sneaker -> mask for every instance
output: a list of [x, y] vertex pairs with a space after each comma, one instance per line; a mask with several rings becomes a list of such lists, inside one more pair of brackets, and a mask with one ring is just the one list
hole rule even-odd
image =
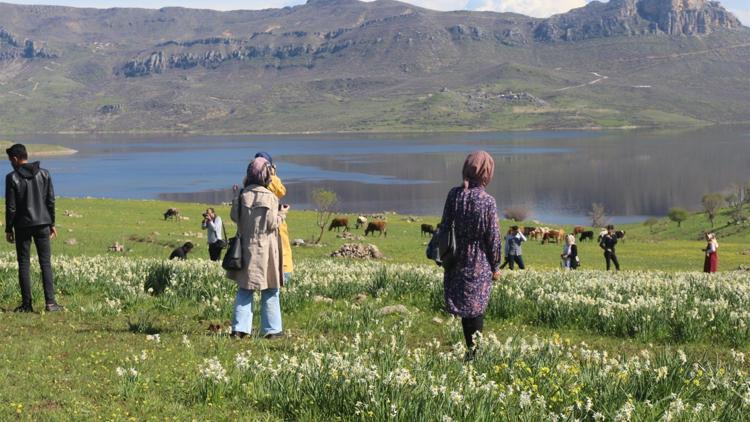
[[476, 356], [476, 349], [472, 349], [472, 350], [467, 351], [464, 356], [464, 362], [467, 363], [474, 361], [474, 360]]
[[46, 312], [59, 312], [63, 310], [64, 308], [60, 305], [54, 302], [53, 303], [49, 303], [45, 305], [45, 308]]
[[244, 332], [233, 331], [230, 333], [230, 337], [233, 338], [237, 339], [241, 339], [247, 336], [248, 334]]
[[280, 333], [270, 333], [265, 335], [264, 338], [270, 340], [278, 339], [281, 338], [285, 337], [285, 334], [282, 332], [278, 332]]
[[21, 313], [29, 313], [33, 312], [33, 308], [30, 306], [20, 305], [14, 309], [14, 312]]

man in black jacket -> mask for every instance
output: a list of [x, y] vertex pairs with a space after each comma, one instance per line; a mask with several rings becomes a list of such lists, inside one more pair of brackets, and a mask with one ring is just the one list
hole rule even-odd
[[616, 271], [619, 271], [620, 269], [619, 263], [616, 255], [615, 248], [618, 240], [615, 234], [613, 225], [607, 225], [607, 233], [603, 235], [600, 241], [599, 245], [604, 251], [604, 255], [606, 263], [606, 268], [608, 272], [610, 269], [611, 262], [614, 263]]
[[14, 170], [6, 176], [5, 190], [6, 200], [6, 238], [8, 242], [16, 244], [17, 257], [19, 268], [19, 282], [21, 290], [22, 304], [14, 310], [20, 312], [33, 312], [32, 304], [30, 272], [30, 250], [32, 238], [35, 244], [41, 269], [46, 308], [47, 312], [56, 312], [62, 309], [55, 301], [51, 260], [51, 241], [57, 234], [55, 223], [55, 198], [51, 178], [47, 170], [40, 168], [40, 162], [29, 163], [27, 151], [24, 145], [16, 144], [6, 150], [11, 164]]

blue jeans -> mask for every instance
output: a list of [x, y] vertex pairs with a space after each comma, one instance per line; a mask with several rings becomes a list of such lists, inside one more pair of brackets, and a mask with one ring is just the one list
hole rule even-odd
[[514, 263], [518, 264], [519, 269], [524, 270], [525, 266], [521, 255], [512, 255], [508, 257], [510, 258], [509, 265], [510, 270], [514, 270]]
[[[279, 289], [269, 289], [261, 290], [261, 296], [260, 305], [261, 309], [260, 334], [263, 336], [270, 334], [277, 334], [282, 332], [282, 321], [279, 296]], [[246, 333], [251, 333], [253, 314], [253, 290], [238, 289], [235, 302], [232, 325], [232, 331]]]

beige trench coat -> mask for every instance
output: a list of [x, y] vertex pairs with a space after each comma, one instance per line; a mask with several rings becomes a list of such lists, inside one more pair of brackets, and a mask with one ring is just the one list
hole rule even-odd
[[240, 197], [236, 198], [233, 202], [230, 216], [232, 220], [239, 223], [238, 230], [241, 236], [244, 254], [243, 259], [243, 271], [227, 271], [227, 277], [237, 282], [239, 288], [251, 290], [273, 288], [280, 288], [283, 280], [279, 247], [279, 227], [286, 217], [286, 212], [279, 210], [279, 203], [277, 197], [271, 191], [264, 187], [256, 185], [248, 186]]

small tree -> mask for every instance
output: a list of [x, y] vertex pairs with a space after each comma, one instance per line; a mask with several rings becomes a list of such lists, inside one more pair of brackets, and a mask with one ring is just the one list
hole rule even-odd
[[659, 221], [657, 218], [652, 217], [645, 220], [643, 224], [648, 227], [649, 227], [650, 233], [653, 233], [654, 227], [656, 225], [660, 222]]
[[518, 222], [527, 220], [532, 214], [530, 207], [522, 205], [518, 206], [514, 206], [504, 209], [504, 216], [506, 219]]
[[603, 204], [599, 203], [593, 203], [590, 212], [589, 210], [589, 215], [591, 218], [592, 223], [592, 227], [599, 228], [603, 227], [607, 225], [607, 217], [605, 208]]
[[724, 199], [730, 208], [730, 217], [733, 223], [737, 224], [746, 219], [746, 214], [744, 211], [744, 206], [750, 202], [750, 183], [745, 186], [739, 185], [733, 185], [729, 190], [729, 192]]
[[707, 217], [709, 219], [712, 229], [714, 226], [714, 221], [720, 210], [725, 204], [725, 199], [721, 194], [715, 193], [703, 195], [702, 204]]
[[677, 223], [679, 228], [681, 227], [681, 223], [688, 219], [689, 214], [687, 210], [683, 208], [675, 207], [670, 209], [667, 216], [670, 220]]
[[334, 206], [337, 204], [338, 200], [336, 193], [325, 189], [316, 189], [312, 194], [312, 200], [316, 207], [317, 213], [317, 224], [320, 231], [319, 235], [315, 243], [319, 244], [321, 241], [326, 227], [329, 223], [334, 211]]

